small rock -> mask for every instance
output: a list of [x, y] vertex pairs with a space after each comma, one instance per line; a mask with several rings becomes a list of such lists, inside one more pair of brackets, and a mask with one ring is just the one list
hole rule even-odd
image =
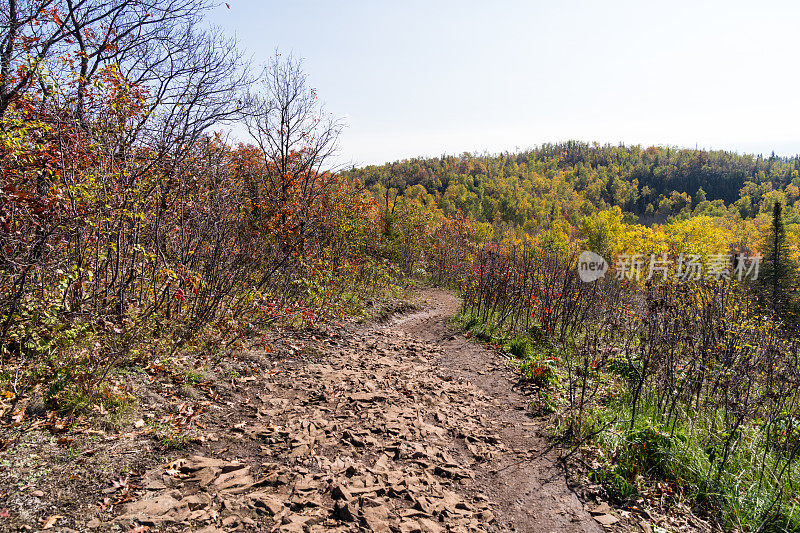
[[430, 519], [426, 518], [419, 518], [418, 521], [420, 529], [423, 533], [440, 533], [444, 530], [442, 526]]
[[355, 510], [352, 503], [340, 501], [336, 501], [334, 509], [334, 515], [341, 520], [348, 522], [352, 522], [356, 519], [354, 511]]
[[594, 516], [595, 520], [599, 523], [604, 526], [610, 526], [618, 522], [620, 520], [613, 515], [607, 514], [602, 515]]
[[331, 497], [336, 500], [343, 500], [348, 501], [352, 499], [353, 497], [349, 490], [348, 490], [346, 486], [340, 484], [336, 484], [331, 491]]
[[240, 519], [237, 515], [230, 515], [222, 520], [222, 526], [227, 528], [234, 527], [239, 523]]
[[270, 516], [275, 516], [281, 513], [284, 508], [284, 504], [277, 498], [264, 492], [260, 492], [249, 495], [255, 506], [265, 509]]
[[590, 510], [590, 514], [596, 515], [609, 514], [613, 509], [605, 502], [603, 502], [598, 505]]

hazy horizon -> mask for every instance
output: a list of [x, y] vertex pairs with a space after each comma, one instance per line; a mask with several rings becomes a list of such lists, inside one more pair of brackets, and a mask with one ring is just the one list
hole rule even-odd
[[341, 137], [340, 161], [358, 166], [442, 154], [514, 152], [545, 143], [572, 139], [603, 144], [656, 145], [788, 156], [800, 153], [800, 135], [793, 125], [800, 120], [800, 111], [795, 94], [800, 75], [791, 67], [800, 39], [793, 22], [800, 16], [800, 6], [789, 2], [677, 2], [666, 6], [620, 1], [600, 5], [585, 1], [559, 5], [541, 2], [437, 2], [434, 6], [417, 0], [398, 6], [357, 1], [340, 4], [306, 0], [285, 4], [247, 0], [233, 0], [214, 9], [209, 21], [236, 36], [258, 65], [277, 49], [304, 58], [309, 80], [330, 112], [343, 118], [348, 125]]

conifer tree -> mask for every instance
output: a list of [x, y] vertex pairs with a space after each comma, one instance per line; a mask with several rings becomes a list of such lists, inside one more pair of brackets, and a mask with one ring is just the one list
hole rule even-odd
[[769, 230], [766, 235], [763, 248], [763, 263], [759, 277], [760, 285], [760, 299], [763, 306], [772, 310], [788, 324], [796, 325], [797, 319], [795, 293], [797, 282], [797, 268], [789, 256], [781, 202], [775, 202], [772, 219]]

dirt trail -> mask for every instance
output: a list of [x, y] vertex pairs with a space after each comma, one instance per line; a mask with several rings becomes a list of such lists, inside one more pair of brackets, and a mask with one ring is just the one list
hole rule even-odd
[[602, 531], [567, 486], [564, 473], [541, 435], [544, 422], [530, 417], [525, 408], [529, 400], [515, 387], [516, 379], [500, 357], [458, 335], [446, 319], [458, 310], [459, 301], [447, 292], [430, 290], [421, 294], [422, 310], [377, 325], [344, 327], [308, 340], [293, 358], [252, 352], [251, 359], [264, 370], [255, 378], [241, 384], [211, 422], [218, 438], [199, 445], [169, 465], [150, 468], [138, 480], [132, 501], [114, 507], [115, 515], [86, 525], [103, 529], [143, 524], [162, 531], [382, 531], [413, 532], [464, 531]]
[[471, 466], [475, 476], [475, 484], [491, 497], [497, 514], [496, 527], [501, 530], [520, 531], [601, 531], [599, 527], [567, 485], [565, 475], [554, 451], [549, 451], [548, 443], [541, 435], [545, 424], [543, 420], [531, 417], [525, 407], [531, 401], [519, 387], [518, 375], [497, 355], [457, 333], [448, 319], [458, 312], [461, 300], [444, 291], [429, 291], [422, 296], [428, 305], [423, 311], [396, 319], [387, 330], [394, 328], [435, 346], [439, 354], [435, 362], [437, 370], [441, 375], [472, 384], [484, 393], [486, 401], [482, 406], [482, 421], [486, 430], [498, 434], [506, 449], [487, 462], [479, 462]]

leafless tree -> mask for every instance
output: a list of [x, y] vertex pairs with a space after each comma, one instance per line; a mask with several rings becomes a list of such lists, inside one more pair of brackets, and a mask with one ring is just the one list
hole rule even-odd
[[[41, 81], [43, 99], [48, 96], [48, 88], [42, 79], [50, 75], [58, 85], [72, 78], [75, 89], [71, 97], [76, 118], [83, 122], [87, 104], [87, 91], [103, 66], [116, 65], [131, 84], [149, 88], [160, 111], [180, 100], [180, 105], [202, 106], [205, 113], [188, 120], [186, 112], [180, 129], [185, 133], [203, 128], [218, 118], [226, 118], [231, 107], [230, 85], [243, 90], [242, 58], [232, 40], [223, 38], [218, 31], [199, 29], [199, 24], [211, 5], [207, 0], [7, 0], [0, 16], [0, 118], [4, 115], [11, 102], [31, 88], [37, 80]], [[169, 130], [175, 134], [177, 125], [173, 123]]]
[[[332, 159], [338, 148], [338, 138], [343, 128], [342, 121], [327, 113], [319, 101], [315, 90], [308, 85], [307, 77], [303, 70], [302, 60], [290, 55], [284, 59], [277, 51], [264, 68], [260, 85], [261, 93], [250, 95], [247, 102], [246, 124], [249, 132], [263, 155], [266, 171], [260, 192], [261, 198], [271, 209], [279, 211], [292, 200], [299, 200], [296, 205], [305, 210], [312, 209], [318, 196], [323, 192], [325, 171], [331, 170]], [[309, 229], [304, 223], [314, 219], [313, 213], [303, 212], [298, 218], [300, 227], [287, 229], [296, 232], [301, 243]], [[281, 212], [281, 228], [287, 228], [287, 213]]]
[[76, 113], [81, 116], [84, 111], [86, 88], [101, 67], [110, 64], [123, 64], [141, 58], [141, 52], [151, 48], [152, 43], [170, 41], [176, 28], [192, 27], [202, 19], [209, 6], [207, 0], [118, 0], [104, 1], [66, 0], [66, 9], [69, 19], [70, 36], [75, 45], [79, 62], [76, 97]]

